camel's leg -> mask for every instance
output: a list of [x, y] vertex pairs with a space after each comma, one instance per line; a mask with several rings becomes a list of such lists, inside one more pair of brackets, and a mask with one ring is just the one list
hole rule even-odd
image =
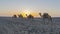
[[53, 22], [51, 16], [49, 19], [49, 23], [52, 24]]
[[43, 18], [43, 24], [49, 24], [49, 22], [52, 21], [48, 18]]
[[48, 18], [44, 18], [44, 20], [43, 18], [44, 24], [48, 24], [49, 23], [49, 19]]
[[52, 17], [50, 16], [48, 17], [51, 22], [52, 22]]
[[51, 22], [50, 20], [51, 26], [53, 23], [52, 18], [51, 20], [50, 18]]
[[45, 18], [43, 18], [43, 24], [45, 24]]

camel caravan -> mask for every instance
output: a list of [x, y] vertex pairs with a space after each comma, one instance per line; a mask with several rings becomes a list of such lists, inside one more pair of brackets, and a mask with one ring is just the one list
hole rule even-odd
[[[19, 15], [18, 16], [19, 18], [23, 18], [23, 16], [21, 14]], [[17, 18], [17, 16], [17, 15], [14, 15], [11, 17], [16, 18]]]
[[[26, 14], [27, 18], [30, 18], [28, 19], [32, 18], [33, 20], [34, 16], [33, 16], [31, 14], [27, 16]], [[24, 18], [22, 14], [20, 14], [19, 16], [18, 14], [18, 18]], [[13, 18], [17, 18], [17, 15], [13, 15]]]
[[[40, 12], [39, 15], [42, 19], [43, 21], [43, 22], [47, 21], [50, 22], [48, 21], [52, 22], [52, 17], [47, 13], [43, 13], [43, 16]], [[34, 15], [33, 17], [31, 14], [27, 16], [26, 14], [27, 18], [28, 19], [34, 19]], [[24, 18], [21, 14], [17, 16], [19, 17], [20, 18]], [[18, 17], [15, 15], [12, 16], [15, 18], [16, 18]], [[47, 19], [47, 20], [46, 21], [46, 19]]]

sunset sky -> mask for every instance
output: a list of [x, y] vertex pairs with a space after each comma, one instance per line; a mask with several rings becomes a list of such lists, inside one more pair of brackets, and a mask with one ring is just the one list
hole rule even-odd
[[24, 13], [28, 13], [26, 14], [31, 13], [35, 16], [39, 16], [38, 15], [39, 12], [43, 13], [47, 12], [48, 13], [52, 16], [55, 16], [60, 17], [60, 0], [0, 0], [0, 16], [11, 16], [15, 14], [20, 14], [21, 12]]

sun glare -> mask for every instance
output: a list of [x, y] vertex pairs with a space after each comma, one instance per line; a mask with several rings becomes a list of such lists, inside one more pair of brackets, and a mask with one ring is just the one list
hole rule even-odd
[[23, 17], [27, 17], [30, 13], [30, 11], [26, 10], [21, 13], [23, 16]]
[[31, 12], [27, 10], [23, 11], [25, 12], [26, 15], [27, 13], [27, 17], [30, 13]]

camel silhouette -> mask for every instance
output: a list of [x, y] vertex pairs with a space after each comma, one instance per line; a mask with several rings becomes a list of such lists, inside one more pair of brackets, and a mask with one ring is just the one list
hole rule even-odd
[[17, 18], [17, 15], [13, 15], [14, 18]]
[[45, 19], [48, 19], [48, 23], [49, 21], [52, 22], [52, 18], [48, 13], [44, 13], [42, 16], [40, 12], [39, 14], [42, 18], [44, 23], [45, 23]]
[[28, 18], [35, 18], [30, 14], [30, 15], [26, 17]]
[[23, 18], [22, 14], [21, 14], [17, 16], [20, 18]]

